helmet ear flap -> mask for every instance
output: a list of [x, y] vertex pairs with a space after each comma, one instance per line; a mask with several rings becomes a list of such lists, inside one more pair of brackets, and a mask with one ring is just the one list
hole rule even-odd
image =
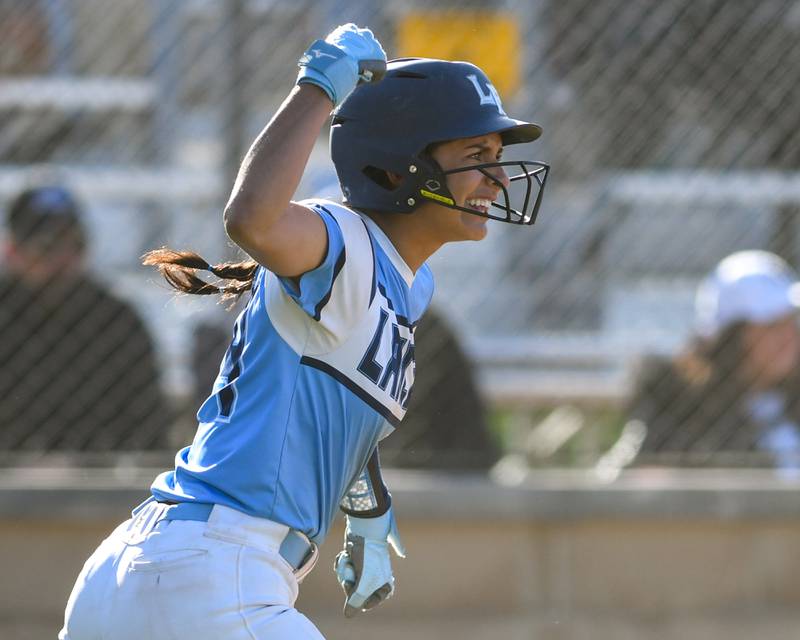
[[417, 157], [413, 165], [414, 169], [409, 171], [404, 191], [409, 196], [408, 203], [415, 202], [408, 210], [412, 211], [427, 200], [449, 203], [454, 201], [447, 185], [447, 178], [445, 172], [432, 155], [432, 151], [439, 143], [434, 143], [425, 148]]
[[[370, 165], [362, 170], [363, 174], [373, 182], [392, 194], [396, 200], [394, 204], [397, 209], [407, 213], [413, 211], [422, 201], [419, 197], [424, 191], [442, 193], [449, 197], [449, 191], [446, 186], [446, 177], [440, 165], [433, 157], [430, 151], [426, 149], [415, 158], [411, 158], [403, 173]], [[429, 145], [431, 149], [437, 145]]]
[[[392, 199], [392, 211], [399, 213], [411, 213], [427, 200], [452, 201], [452, 197], [446, 184], [446, 176], [438, 163], [426, 150], [406, 161], [403, 172], [371, 166], [363, 168], [362, 173], [389, 194]], [[346, 201], [350, 198], [346, 195]]]

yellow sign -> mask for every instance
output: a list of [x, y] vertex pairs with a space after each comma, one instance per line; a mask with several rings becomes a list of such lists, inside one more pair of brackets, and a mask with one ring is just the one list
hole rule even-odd
[[398, 57], [426, 57], [471, 62], [484, 70], [502, 97], [508, 100], [518, 90], [520, 82], [520, 53], [522, 49], [519, 27], [513, 16], [505, 12], [482, 10], [460, 10], [412, 11], [399, 20], [397, 38]]

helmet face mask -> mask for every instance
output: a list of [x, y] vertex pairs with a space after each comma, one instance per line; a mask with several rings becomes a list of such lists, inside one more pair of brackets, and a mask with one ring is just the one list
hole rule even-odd
[[[462, 167], [441, 172], [445, 180], [443, 188], [432, 190], [432, 182], [439, 182], [435, 180], [429, 180], [417, 189], [424, 203], [425, 199], [434, 201], [443, 206], [494, 220], [523, 225], [532, 225], [536, 220], [549, 170], [549, 165], [535, 161], [499, 161]], [[489, 211], [485, 212], [458, 205], [446, 185], [446, 176], [468, 171], [478, 171], [500, 189], [499, 198], [493, 202]], [[497, 168], [512, 169], [516, 172], [509, 176], [510, 186], [525, 186], [525, 193], [521, 198], [513, 198], [506, 186], [492, 175], [489, 170]], [[521, 200], [522, 204], [516, 209], [512, 207], [512, 199], [515, 204]]]
[[[470, 63], [420, 59], [402, 59], [389, 62], [386, 75], [380, 83], [359, 86], [335, 111], [331, 131], [331, 154], [347, 205], [369, 211], [411, 213], [427, 201], [483, 217], [516, 224], [532, 224], [536, 219], [549, 169], [545, 163], [526, 160], [473, 164], [443, 171], [428, 151], [434, 144], [498, 133], [504, 145], [531, 142], [540, 136], [541, 129], [538, 125], [513, 119], [506, 115], [496, 91], [482, 71]], [[447, 176], [467, 171], [480, 171], [500, 190], [500, 196], [486, 213], [459, 205], [448, 188]], [[499, 167], [511, 173], [508, 188], [497, 180], [490, 171]], [[401, 176], [400, 184], [389, 182], [388, 173]]]

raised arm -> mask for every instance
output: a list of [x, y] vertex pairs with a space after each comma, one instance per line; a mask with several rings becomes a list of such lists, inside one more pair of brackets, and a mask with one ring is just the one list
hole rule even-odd
[[224, 214], [225, 229], [231, 239], [258, 262], [279, 275], [296, 276], [316, 267], [324, 257], [327, 245], [327, 237], [324, 222], [313, 211], [290, 201], [299, 183], [315, 141], [332, 108], [332, 102], [322, 90], [310, 85], [301, 85], [294, 88], [273, 118], [257, 137], [242, 162]]
[[262, 265], [281, 276], [297, 276], [316, 267], [324, 258], [327, 247], [327, 235], [324, 223], [313, 211], [291, 201], [317, 138], [333, 107], [348, 95], [359, 82], [377, 81], [380, 77], [380, 64], [385, 69], [385, 53], [370, 31], [348, 24], [337, 28], [324, 40], [315, 41], [300, 60], [301, 70], [295, 87], [275, 115], [257, 137], [242, 162], [224, 214], [225, 228], [230, 238]]

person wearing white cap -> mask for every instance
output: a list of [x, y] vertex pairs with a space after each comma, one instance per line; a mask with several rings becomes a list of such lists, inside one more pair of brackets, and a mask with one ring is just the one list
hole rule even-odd
[[800, 283], [795, 281], [795, 275], [785, 261], [776, 255], [765, 251], [750, 250], [734, 253], [722, 260], [698, 288], [696, 299], [696, 328], [699, 335], [707, 339], [713, 339], [733, 324], [741, 322], [758, 325], [769, 325], [777, 321], [792, 317], [800, 306]]
[[686, 350], [669, 363], [650, 360], [643, 370], [640, 384], [629, 405], [629, 416], [646, 424], [647, 432], [640, 454], [640, 462], [651, 456], [683, 464], [720, 464], [765, 463], [785, 471], [800, 471], [800, 332], [797, 321], [800, 304], [800, 285], [790, 266], [777, 255], [764, 251], [751, 250], [734, 253], [723, 259], [699, 285], [695, 301], [695, 337]]

